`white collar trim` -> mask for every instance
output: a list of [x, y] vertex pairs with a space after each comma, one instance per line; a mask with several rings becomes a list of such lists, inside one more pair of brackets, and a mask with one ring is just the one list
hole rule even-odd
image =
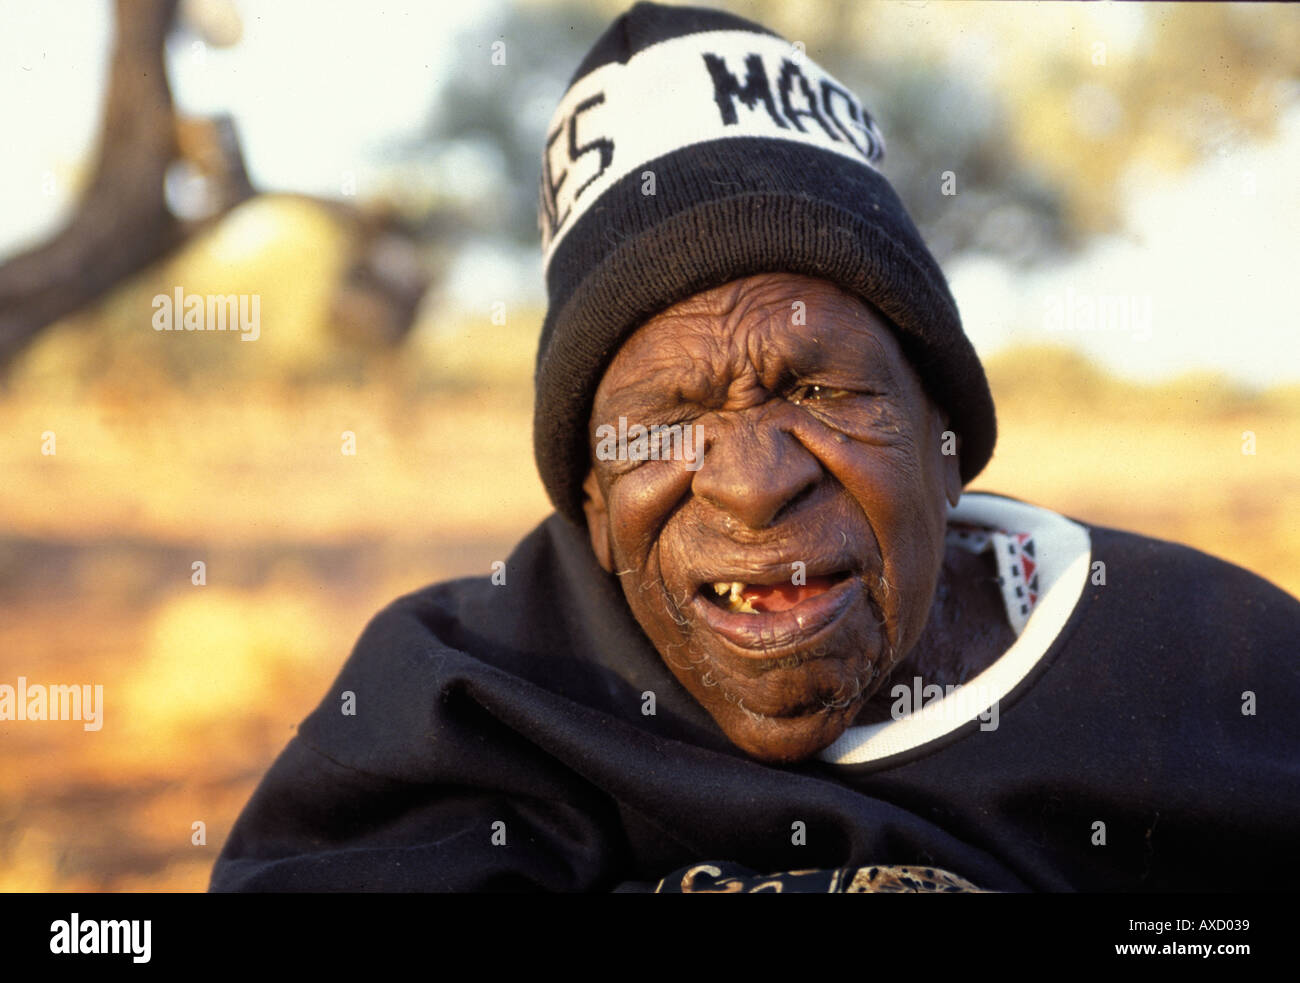
[[895, 720], [848, 728], [837, 740], [817, 754], [821, 760], [840, 765], [859, 765], [904, 753], [938, 739], [982, 716], [981, 728], [991, 730], [1000, 718], [988, 711], [1010, 694], [1038, 663], [1071, 616], [1087, 581], [1091, 560], [1091, 544], [1088, 529], [1052, 511], [1026, 503], [977, 492], [964, 494], [957, 506], [949, 509], [949, 519], [1033, 534], [1037, 554], [1040, 598], [1017, 641], [979, 675], [942, 697], [934, 692], [917, 711]]

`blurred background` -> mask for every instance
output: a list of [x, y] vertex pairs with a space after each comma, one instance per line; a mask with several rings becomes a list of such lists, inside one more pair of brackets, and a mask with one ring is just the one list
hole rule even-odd
[[[396, 596], [442, 578], [485, 574], [549, 509], [531, 458], [531, 370], [544, 303], [535, 212], [543, 130], [573, 68], [624, 2], [393, 3], [221, 0], [9, 0], [0, 18], [0, 564], [0, 683], [103, 684], [104, 727], [88, 733], [79, 722], [0, 721], [0, 890], [203, 890], [215, 856], [259, 777], [325, 691], [369, 617]], [[991, 379], [1001, 421], [997, 456], [971, 487], [1004, 492], [1080, 518], [1194, 545], [1300, 593], [1300, 348], [1294, 292], [1300, 237], [1300, 13], [1284, 5], [736, 1], [715, 3], [780, 31], [857, 92], [886, 135], [884, 168], [943, 265]], [[223, 332], [154, 331], [154, 296], [183, 293], [258, 296], [258, 340]]]

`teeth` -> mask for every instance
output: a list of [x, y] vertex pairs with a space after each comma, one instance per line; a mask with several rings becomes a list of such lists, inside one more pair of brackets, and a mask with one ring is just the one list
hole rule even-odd
[[752, 607], [749, 601], [744, 598], [743, 594], [747, 586], [744, 582], [720, 582], [712, 583], [712, 588], [719, 597], [726, 597], [726, 604], [729, 611], [753, 614], [760, 613]]
[[733, 594], [729, 599], [729, 610], [734, 613], [758, 614], [759, 612], [753, 608], [749, 600], [743, 598]]

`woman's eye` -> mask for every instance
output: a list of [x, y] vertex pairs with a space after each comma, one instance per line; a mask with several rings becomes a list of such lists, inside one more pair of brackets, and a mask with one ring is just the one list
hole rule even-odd
[[796, 387], [790, 394], [789, 401], [797, 405], [807, 402], [813, 402], [833, 398], [844, 394], [844, 391], [816, 384], [807, 384]]

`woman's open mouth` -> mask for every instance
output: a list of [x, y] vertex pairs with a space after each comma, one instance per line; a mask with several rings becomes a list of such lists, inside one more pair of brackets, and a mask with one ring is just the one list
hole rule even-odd
[[693, 603], [700, 616], [713, 631], [737, 647], [770, 657], [787, 654], [781, 650], [801, 647], [845, 613], [862, 586], [860, 580], [846, 570], [824, 575], [809, 575], [801, 585], [788, 581], [772, 584], [747, 583], [739, 581], [710, 581], [700, 586]]
[[739, 581], [718, 581], [710, 585], [712, 593], [705, 591], [705, 596], [718, 606], [732, 613], [757, 614], [789, 610], [828, 590], [847, 576], [847, 572], [837, 575], [808, 577], [804, 584], [782, 583], [772, 585], [746, 584]]

